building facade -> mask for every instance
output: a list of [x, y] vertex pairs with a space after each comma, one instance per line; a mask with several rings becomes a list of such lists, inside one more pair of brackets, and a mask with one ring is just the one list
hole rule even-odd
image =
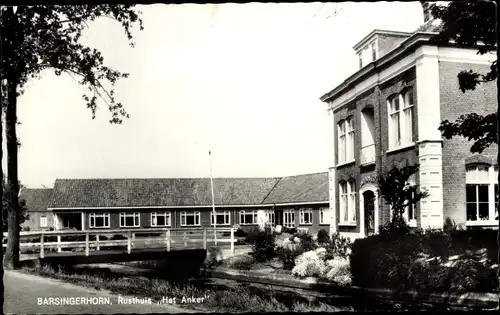
[[210, 180], [205, 178], [193, 179], [57, 179], [53, 189], [22, 189], [21, 198], [25, 200], [30, 218], [22, 226], [31, 230], [48, 230], [77, 229], [77, 230], [168, 227], [174, 228], [227, 227], [240, 227], [244, 230], [252, 229], [267, 223], [276, 226], [293, 227], [315, 233], [321, 229], [329, 231], [330, 221], [328, 194], [328, 172], [276, 178], [214, 178], [215, 217], [213, 213]]
[[461, 48], [453, 44], [437, 46], [429, 40], [440, 30], [440, 22], [429, 18], [427, 4], [423, 4], [426, 21], [416, 32], [408, 33], [374, 30], [354, 47], [360, 59], [360, 69], [337, 87], [321, 97], [331, 115], [334, 137], [334, 162], [330, 170], [330, 207], [333, 217], [331, 229], [351, 238], [363, 237], [377, 232], [380, 226], [389, 222], [391, 215], [390, 209], [378, 192], [377, 177], [396, 166], [420, 164], [419, 172], [410, 178], [410, 182], [429, 192], [429, 196], [405, 210], [405, 218], [410, 226], [424, 228], [442, 228], [446, 224], [486, 227], [498, 226], [498, 198], [496, 194], [498, 167], [496, 162], [497, 146], [493, 145], [481, 154], [470, 154], [472, 143], [461, 137], [446, 140], [438, 129], [442, 120], [454, 121], [462, 114], [473, 112], [483, 115], [496, 112], [496, 83], [483, 84], [475, 90], [462, 93], [459, 89], [457, 75], [460, 71], [471, 69], [486, 73], [495, 57], [491, 54], [477, 55], [477, 47]]

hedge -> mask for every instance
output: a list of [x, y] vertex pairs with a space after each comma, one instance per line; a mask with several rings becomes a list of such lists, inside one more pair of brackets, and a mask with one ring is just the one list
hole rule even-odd
[[[496, 262], [497, 248], [497, 231], [492, 230], [437, 232], [393, 236], [389, 235], [375, 235], [362, 239], [358, 239], [354, 242], [350, 259], [353, 285], [369, 288], [386, 288], [398, 290], [414, 290], [422, 292], [498, 292], [498, 279], [496, 275], [496, 268], [491, 268], [492, 263]], [[482, 249], [486, 249], [485, 255], [478, 258], [473, 254]], [[463, 255], [452, 262], [448, 259], [455, 255]], [[482, 262], [481, 258], [487, 258], [489, 263]]]

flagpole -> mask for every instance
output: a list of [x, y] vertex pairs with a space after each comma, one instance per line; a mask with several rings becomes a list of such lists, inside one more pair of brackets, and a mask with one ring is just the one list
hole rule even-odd
[[214, 231], [214, 238], [215, 246], [217, 246], [216, 223], [216, 218], [217, 220], [215, 208], [214, 194], [214, 190], [212, 172], [212, 161], [211, 150], [209, 150], [210, 164], [210, 176], [211, 186], [212, 206], [213, 219]]

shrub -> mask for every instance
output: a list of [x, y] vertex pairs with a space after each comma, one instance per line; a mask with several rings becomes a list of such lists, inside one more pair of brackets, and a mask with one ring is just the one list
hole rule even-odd
[[286, 247], [278, 247], [276, 251], [277, 256], [280, 262], [281, 261], [282, 262], [284, 271], [285, 270], [291, 270], [294, 268], [295, 264], [295, 260], [299, 255], [303, 253], [302, 250], [297, 247], [296, 248]]
[[325, 275], [323, 277], [327, 280], [335, 283], [342, 286], [349, 286], [352, 282], [352, 278], [350, 268], [350, 264], [348, 259], [343, 257], [337, 257], [326, 261]]
[[320, 244], [326, 244], [330, 242], [330, 238], [329, 234], [326, 230], [322, 229], [320, 229], [317, 234], [317, 242]]
[[352, 243], [350, 239], [342, 236], [337, 232], [337, 233], [333, 234], [326, 248], [328, 253], [327, 255], [327, 259], [331, 259], [338, 256], [341, 257], [347, 257], [350, 255], [352, 248]]
[[298, 237], [299, 241], [299, 245], [303, 252], [311, 251], [316, 249], [317, 247], [317, 245], [311, 234], [305, 233], [298, 233], [294, 236]]
[[292, 235], [297, 233], [297, 228], [293, 227], [295, 228], [283, 227], [282, 229], [282, 233], [292, 234]]
[[305, 252], [297, 257], [295, 260], [295, 265], [292, 270], [292, 274], [298, 277], [322, 277], [325, 272], [326, 267], [324, 257], [325, 259], [326, 251], [324, 248], [318, 248], [318, 249]]
[[255, 259], [251, 256], [244, 256], [236, 259], [232, 262], [230, 264], [230, 268], [238, 270], [250, 270], [252, 266], [255, 262]]
[[247, 233], [240, 228], [238, 228], [235, 233], [234, 236], [237, 237], [246, 237], [247, 235]]
[[[492, 236], [493, 232], [476, 232], [483, 236], [484, 244], [474, 239], [475, 233], [468, 231], [455, 231], [448, 233], [434, 231], [423, 234], [410, 234], [397, 237], [378, 235], [354, 241], [350, 261], [354, 285], [365, 287], [379, 287], [400, 290], [413, 290], [425, 292], [452, 292], [457, 293], [474, 291], [479, 292], [496, 292], [498, 287], [498, 280], [493, 269], [488, 266], [489, 262], [480, 262], [486, 251], [475, 253], [481, 248], [494, 247], [496, 238], [486, 241], [486, 234]], [[451, 255], [461, 255], [453, 261], [448, 260]]]
[[251, 240], [252, 242], [252, 246], [253, 250], [251, 254], [255, 259], [256, 261], [260, 262], [264, 262], [268, 261], [272, 259], [276, 256], [275, 249], [275, 235], [269, 227], [265, 227], [264, 231], [260, 231], [253, 236], [255, 237]]

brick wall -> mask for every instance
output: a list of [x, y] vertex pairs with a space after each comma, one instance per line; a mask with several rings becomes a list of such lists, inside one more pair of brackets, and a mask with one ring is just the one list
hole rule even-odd
[[[391, 95], [402, 92], [403, 90], [413, 88], [416, 96], [416, 77], [415, 68], [412, 68], [392, 79], [381, 84], [357, 97], [354, 101], [334, 112], [335, 116], [334, 143], [335, 147], [337, 147], [338, 136], [337, 123], [342, 120], [350, 116], [354, 116], [355, 136], [355, 150], [354, 154], [356, 162], [352, 164], [337, 167], [337, 187], [339, 182], [354, 178], [356, 182], [356, 189], [358, 192], [364, 177], [376, 176], [380, 172], [385, 172], [395, 165], [401, 168], [405, 163], [412, 164], [418, 163], [418, 154], [415, 146], [392, 152], [387, 152], [389, 147], [388, 132], [388, 123], [387, 100]], [[369, 107], [373, 107], [374, 116], [376, 161], [375, 166], [369, 167], [361, 167], [360, 162], [361, 138], [360, 134], [361, 130], [361, 114], [362, 110]], [[389, 206], [384, 203], [382, 196], [379, 196], [378, 204], [380, 213], [379, 217], [378, 226], [389, 222], [390, 218]], [[360, 233], [360, 199], [358, 194], [356, 198], [356, 216], [358, 220], [356, 227], [347, 227], [339, 226], [339, 232]], [[418, 123], [417, 119], [418, 113], [418, 101], [415, 97], [415, 102], [413, 118], [413, 140], [416, 142], [418, 138]], [[338, 223], [340, 215], [339, 189], [337, 188], [336, 197], [336, 217]], [[416, 214], [419, 218], [419, 208], [417, 205], [416, 210]], [[418, 174], [415, 174], [417, 184], [418, 182]]]
[[40, 217], [42, 216], [46, 216], [47, 218], [47, 225], [48, 227], [43, 229], [43, 230], [47, 230], [51, 227], [53, 227], [53, 216], [52, 212], [48, 211], [30, 211], [29, 213], [28, 211], [29, 217], [29, 219], [25, 220], [26, 221], [21, 224], [21, 228], [29, 228], [30, 231], [33, 231], [40, 230]]
[[[497, 103], [496, 96], [496, 82], [486, 84], [479, 86], [476, 90], [463, 93], [459, 90], [457, 75], [461, 70], [467, 70], [472, 69], [481, 73], [485, 73], [490, 70], [488, 65], [484, 65], [450, 62], [446, 62], [440, 61], [439, 66], [440, 86], [441, 120], [455, 121], [460, 115], [472, 112], [482, 115], [495, 112]], [[464, 159], [473, 155], [470, 150], [473, 143], [461, 137], [455, 137], [452, 139], [443, 141], [443, 172], [444, 220], [450, 219], [457, 224], [462, 225], [466, 222], [465, 169]], [[483, 152], [484, 155], [492, 155], [496, 156], [498, 148], [494, 145]]]

